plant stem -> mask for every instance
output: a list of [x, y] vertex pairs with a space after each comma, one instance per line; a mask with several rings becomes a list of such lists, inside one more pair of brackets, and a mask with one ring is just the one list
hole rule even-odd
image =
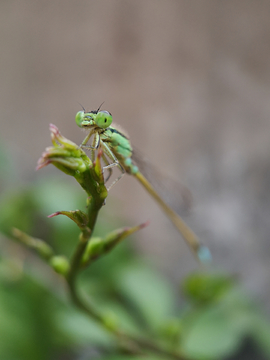
[[148, 340], [133, 337], [132, 335], [125, 334], [119, 329], [115, 327], [107, 326], [104, 317], [91, 305], [86, 305], [80, 297], [77, 290], [76, 283], [77, 276], [80, 268], [80, 263], [88, 241], [89, 241], [91, 234], [90, 232], [87, 236], [83, 236], [84, 234], [82, 231], [80, 238], [80, 240], [71, 262], [71, 266], [69, 274], [66, 278], [72, 302], [74, 303], [74, 305], [86, 314], [93, 320], [94, 320], [107, 330], [117, 337], [120, 341], [125, 343], [126, 348], [132, 353], [140, 354], [144, 351], [148, 351], [155, 354], [166, 357], [167, 359], [180, 360], [188, 360], [180, 355], [166, 350], [161, 348], [156, 344]]
[[133, 337], [134, 336], [123, 333], [121, 330], [111, 327], [107, 327], [105, 323], [102, 315], [91, 306], [85, 304], [79, 296], [76, 288], [74, 280], [73, 282], [68, 282], [71, 298], [75, 306], [86, 314], [93, 320], [97, 321], [100, 325], [104, 327], [114, 335], [121, 341], [124, 341], [127, 348], [129, 350], [134, 354], [134, 349], [136, 349], [136, 352], [141, 354], [143, 351], [148, 351], [155, 354], [166, 357], [166, 359], [181, 360], [188, 360], [187, 358], [173, 352], [171, 352], [159, 347], [158, 345], [148, 340]]
[[[81, 229], [81, 233], [79, 238], [79, 242], [72, 258], [69, 272], [66, 277], [71, 299], [74, 305], [98, 323], [104, 328], [109, 331], [119, 339], [132, 354], [142, 354], [142, 352], [149, 352], [158, 355], [167, 359], [180, 360], [188, 360], [180, 355], [161, 348], [156, 344], [148, 340], [138, 338], [124, 333], [114, 325], [110, 326], [106, 320], [106, 318], [90, 304], [86, 304], [79, 296], [77, 288], [77, 276], [80, 270], [81, 261], [87, 245], [91, 238], [99, 211], [103, 205], [107, 194], [107, 190], [104, 183], [102, 168], [100, 164], [100, 155], [96, 160], [96, 166], [88, 171], [86, 171], [77, 178], [78, 181], [90, 197], [90, 200], [88, 204], [88, 218], [87, 225]], [[95, 180], [98, 176], [99, 181]]]

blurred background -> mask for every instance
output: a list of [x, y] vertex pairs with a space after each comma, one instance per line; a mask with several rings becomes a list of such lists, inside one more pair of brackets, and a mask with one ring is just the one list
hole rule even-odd
[[[13, 177], [1, 189], [9, 192], [38, 180], [54, 177], [57, 170], [51, 166], [35, 173], [36, 162], [45, 148], [50, 145], [49, 124], [54, 123], [66, 137], [79, 144], [86, 135], [76, 125], [74, 119], [82, 104], [86, 110], [95, 110], [104, 101], [102, 108], [112, 113], [114, 121], [127, 131], [133, 144], [158, 168], [190, 189], [194, 199], [193, 209], [185, 220], [212, 252], [214, 265], [237, 276], [266, 312], [270, 311], [269, 241], [270, 227], [270, 135], [270, 54], [269, 1], [236, 0], [220, 1], [139, 0], [43, 1], [10, 1], [0, 1], [1, 52], [0, 63], [1, 72], [0, 91], [1, 124], [0, 141], [15, 169]], [[175, 281], [199, 267], [189, 250], [169, 221], [135, 179], [127, 175], [111, 190], [103, 212], [105, 221], [116, 217], [122, 226], [131, 225], [150, 220], [150, 225], [140, 233], [133, 245], [140, 252], [151, 259], [165, 273]], [[52, 211], [78, 208], [75, 195], [59, 209], [60, 193], [55, 193]], [[59, 180], [58, 185], [69, 183], [75, 186], [73, 179], [64, 177]]]

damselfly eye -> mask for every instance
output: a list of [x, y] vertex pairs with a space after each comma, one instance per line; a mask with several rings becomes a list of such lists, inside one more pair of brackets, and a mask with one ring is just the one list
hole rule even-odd
[[96, 116], [95, 121], [96, 125], [101, 128], [106, 128], [110, 126], [112, 122], [112, 115], [107, 111], [100, 111]]
[[79, 111], [76, 115], [75, 119], [76, 123], [79, 127], [82, 127], [82, 122], [84, 119], [84, 111]]

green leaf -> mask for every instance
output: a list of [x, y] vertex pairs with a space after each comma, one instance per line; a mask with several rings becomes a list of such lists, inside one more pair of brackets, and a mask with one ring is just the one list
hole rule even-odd
[[168, 317], [171, 316], [174, 308], [174, 294], [170, 285], [159, 273], [155, 272], [144, 264], [138, 262], [134, 262], [128, 266], [124, 267], [118, 272], [116, 280], [116, 286], [121, 293], [136, 307], [150, 327], [155, 328], [161, 325], [164, 320]]
[[124, 308], [123, 304], [120, 304], [113, 300], [106, 301], [106, 300], [100, 298], [99, 301], [95, 301], [96, 306], [100, 305], [99, 306], [99, 309], [101, 309], [103, 314], [104, 314], [105, 320], [107, 316], [108, 317], [108, 321], [110, 321], [110, 316], [118, 326], [125, 332], [129, 333], [130, 334], [143, 336], [143, 330], [136, 322], [136, 320], [132, 315], [129, 310]]
[[188, 276], [183, 285], [183, 290], [184, 294], [193, 300], [198, 301], [210, 302], [216, 300], [229, 290], [234, 284], [233, 279], [227, 275], [221, 274], [213, 274], [199, 273], [195, 273]]
[[112, 346], [114, 342], [115, 338], [88, 317], [84, 314], [69, 307], [59, 311], [56, 315], [57, 317], [56, 322], [58, 325], [58, 329], [68, 337], [72, 343], [76, 343], [80, 345], [87, 344], [92, 344], [100, 346]]
[[[151, 355], [153, 356], [143, 356], [125, 355], [113, 355], [109, 356], [106, 356], [98, 359], [101, 360], [161, 360], [165, 358], [163, 357], [157, 356]], [[90, 360], [90, 358], [88, 359]]]
[[252, 324], [252, 334], [255, 341], [259, 346], [260, 348], [265, 354], [267, 356], [270, 358], [270, 322], [261, 316], [259, 314], [254, 320]]
[[235, 325], [232, 318], [229, 315], [222, 307], [211, 307], [200, 311], [194, 316], [193, 323], [186, 324], [183, 333], [183, 337], [181, 343], [181, 348], [187, 356], [196, 359], [200, 359], [205, 358], [209, 360], [211, 359], [222, 358], [234, 352], [240, 345], [245, 333], [244, 329]]
[[54, 348], [59, 338], [59, 333], [55, 332], [54, 315], [55, 303], [52, 298], [48, 297], [48, 293], [41, 287], [24, 277], [1, 284], [0, 289], [0, 359], [17, 359], [24, 360], [33, 359], [46, 360], [51, 357], [53, 348]]
[[88, 221], [88, 215], [82, 211], [80, 210], [73, 210], [69, 211], [58, 211], [51, 214], [47, 216], [50, 218], [60, 215], [64, 215], [66, 216], [76, 223], [79, 228], [84, 229], [85, 229], [86, 226]]

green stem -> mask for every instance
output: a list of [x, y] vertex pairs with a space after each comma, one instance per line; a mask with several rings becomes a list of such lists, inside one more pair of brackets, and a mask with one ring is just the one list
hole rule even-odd
[[99, 184], [95, 181], [93, 177], [94, 169], [90, 169], [82, 174], [76, 178], [77, 180], [84, 189], [90, 198], [88, 205], [88, 221], [84, 228], [81, 229], [82, 231], [79, 238], [79, 242], [77, 247], [72, 258], [71, 263], [69, 274], [67, 276], [67, 281], [71, 289], [75, 289], [75, 279], [80, 267], [81, 260], [88, 242], [90, 239], [93, 232], [99, 211], [104, 203], [105, 199], [107, 195], [107, 189], [103, 183]]
[[124, 342], [128, 350], [133, 353], [136, 352], [140, 354], [144, 351], [146, 351], [162, 356], [166, 357], [166, 359], [181, 360], [188, 360], [187, 358], [173, 352], [168, 351], [159, 347], [159, 346], [152, 342], [148, 340], [133, 337], [133, 336], [124, 333], [118, 329], [110, 327], [108, 328], [104, 322], [104, 317], [91, 306], [85, 304], [81, 299], [78, 294], [76, 289], [75, 282], [71, 282], [73, 283], [68, 283], [72, 301], [77, 307], [91, 318], [91, 319], [96, 321], [107, 330], [117, 337], [122, 343]]
[[72, 301], [76, 307], [77, 307], [88, 315], [92, 319], [100, 323], [104, 323], [102, 317], [97, 311], [93, 309], [93, 307], [86, 306], [79, 297], [77, 292], [76, 283], [76, 273], [74, 272], [73, 271], [72, 276], [67, 277], [67, 281], [71, 298]]
[[[91, 238], [99, 211], [103, 205], [107, 194], [107, 190], [103, 181], [96, 182], [95, 178], [94, 169], [90, 169], [90, 171], [86, 171], [77, 178], [78, 181], [90, 197], [90, 200], [88, 206], [88, 221], [86, 226], [82, 230], [77, 247], [72, 258], [70, 266], [70, 271], [66, 277], [71, 299], [74, 305], [98, 323], [108, 331], [109, 331], [121, 341], [131, 353], [141, 354], [143, 352], [149, 352], [167, 358], [165, 359], [182, 360], [188, 360], [180, 355], [161, 348], [156, 344], [148, 340], [137, 338], [124, 333], [115, 326], [108, 326], [105, 317], [90, 304], [85, 304], [78, 294], [76, 279], [80, 269], [81, 260], [87, 245]], [[99, 176], [103, 177], [101, 168], [97, 168], [100, 172]]]
[[[71, 299], [75, 306], [86, 314], [93, 320], [94, 320], [107, 330], [117, 337], [122, 343], [124, 342], [127, 349], [132, 353], [141, 354], [143, 350], [162, 356], [166, 357], [167, 359], [180, 360], [187, 360], [187, 359], [178, 354], [165, 350], [160, 347], [154, 343], [144, 339], [140, 339], [124, 333], [120, 330], [115, 327], [109, 327], [107, 326], [103, 316], [91, 305], [87, 305], [83, 302], [78, 293], [76, 285], [76, 281], [77, 277], [80, 267], [81, 259], [91, 235], [91, 233], [86, 234], [85, 235], [83, 231], [80, 236], [80, 240], [71, 262], [71, 267], [68, 275], [66, 279], [68, 284]], [[94, 225], [96, 216], [91, 217], [93, 223], [90, 225]]]
[[85, 313], [93, 320], [97, 322], [107, 330], [114, 334], [120, 340], [125, 343], [127, 348], [133, 353], [135, 348], [138, 353], [141, 353], [141, 349], [146, 350], [161, 356], [165, 356], [169, 359], [180, 360], [184, 360], [184, 358], [180, 355], [164, 350], [154, 343], [147, 340], [141, 339], [136, 338], [124, 333], [118, 329], [114, 327], [110, 327], [106, 326], [106, 321], [105, 323], [104, 318], [93, 306], [87, 305], [84, 303], [78, 294], [76, 283], [77, 276], [80, 268], [81, 259], [85, 250], [86, 245], [90, 238], [91, 234], [89, 232], [85, 237], [83, 231], [80, 236], [80, 240], [72, 259], [71, 264], [70, 270], [66, 278], [68, 285], [71, 299], [75, 306]]

